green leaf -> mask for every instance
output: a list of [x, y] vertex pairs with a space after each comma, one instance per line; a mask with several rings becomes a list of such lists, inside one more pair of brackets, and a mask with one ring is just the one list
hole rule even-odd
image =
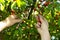
[[20, 7], [26, 4], [25, 2], [20, 0], [16, 0], [16, 2], [18, 6], [19, 7]]
[[60, 6], [57, 6], [56, 8], [59, 12], [60, 10]]
[[15, 36], [20, 32], [17, 30], [15, 30], [14, 35]]
[[58, 24], [60, 27], [60, 20], [58, 20]]
[[0, 0], [1, 3], [4, 3], [4, 0]]
[[1, 4], [0, 9], [2, 11], [3, 11], [5, 7], [3, 7], [5, 6]]

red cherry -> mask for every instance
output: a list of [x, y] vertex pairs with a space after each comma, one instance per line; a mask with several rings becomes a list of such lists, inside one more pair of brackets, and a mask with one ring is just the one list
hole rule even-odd
[[41, 3], [43, 0], [40, 0]]
[[38, 22], [42, 23], [40, 19], [40, 16], [38, 14]]
[[36, 11], [36, 8], [34, 8], [34, 11]]
[[15, 11], [13, 10], [11, 10], [11, 15], [14, 15], [15, 13]]
[[44, 6], [48, 6], [50, 2], [46, 2], [45, 1]]
[[38, 8], [40, 8], [40, 4], [38, 4]]

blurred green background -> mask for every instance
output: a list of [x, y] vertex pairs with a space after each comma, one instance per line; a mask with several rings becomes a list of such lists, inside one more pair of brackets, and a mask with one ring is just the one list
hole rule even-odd
[[[0, 21], [4, 20], [5, 18], [11, 14], [11, 10], [13, 10], [17, 13], [15, 13], [19, 18], [24, 20], [24, 22], [22, 23], [17, 23], [11, 27], [5, 29], [1, 32], [0, 33], [0, 39], [3, 40], [40, 40], [40, 37], [35, 27], [36, 21], [35, 17], [33, 16], [36, 15], [37, 13], [35, 14], [34, 12], [36, 10], [37, 10], [39, 15], [40, 13], [42, 15], [48, 20], [49, 24], [49, 31], [51, 36], [51, 40], [60, 40], [60, 1], [54, 0], [47, 0], [44, 4], [44, 1], [40, 0], [0, 0]], [[33, 11], [33, 10], [34, 10], [34, 11]]]

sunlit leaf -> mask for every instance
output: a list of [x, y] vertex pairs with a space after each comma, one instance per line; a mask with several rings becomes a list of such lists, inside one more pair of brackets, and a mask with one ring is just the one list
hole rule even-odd
[[1, 3], [5, 2], [3, 1], [5, 0], [0, 0]]
[[12, 3], [11, 8], [11, 10], [14, 6], [16, 2], [16, 1]]
[[4, 10], [4, 6], [1, 4], [0, 8], [1, 7], [0, 9], [3, 11]]
[[18, 7], [20, 7], [26, 4], [25, 2], [20, 0], [16, 0]]

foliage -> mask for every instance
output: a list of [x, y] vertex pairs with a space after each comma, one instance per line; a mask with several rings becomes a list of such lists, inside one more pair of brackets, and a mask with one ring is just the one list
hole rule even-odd
[[[52, 38], [52, 36], [56, 37], [55, 40], [60, 40], [60, 3], [56, 0], [54, 0], [46, 1], [43, 5], [41, 1], [42, 0], [0, 0], [0, 20], [4, 20], [5, 18], [11, 14], [11, 10], [15, 10], [16, 14], [19, 18], [24, 19], [24, 22], [22, 23], [18, 23], [14, 25], [11, 27], [7, 28], [2, 31], [2, 33], [0, 33], [1, 34], [0, 37], [1, 35], [2, 39], [7, 40], [40, 40], [39, 34], [38, 33], [35, 27], [36, 21], [35, 17], [33, 16], [35, 15], [33, 10], [37, 10], [39, 13], [40, 14], [42, 15], [48, 20], [49, 24], [49, 29], [51, 36]], [[31, 11], [30, 9], [33, 7], [33, 8]], [[29, 15], [29, 20], [28, 18]], [[36, 3], [34, 2], [36, 1]], [[3, 37], [2, 38], [2, 36], [3, 36]]]

